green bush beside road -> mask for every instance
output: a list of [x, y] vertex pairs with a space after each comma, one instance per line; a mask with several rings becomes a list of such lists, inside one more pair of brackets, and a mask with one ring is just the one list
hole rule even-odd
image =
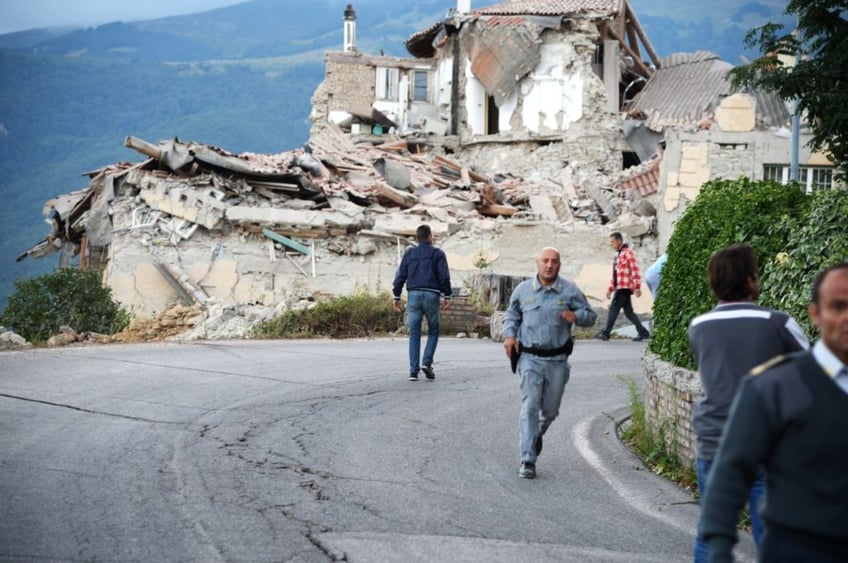
[[75, 268], [62, 268], [50, 274], [15, 282], [15, 292], [9, 297], [7, 305], [0, 317], [0, 322], [30, 342], [43, 342], [60, 331], [61, 326], [66, 325], [78, 332], [93, 332], [105, 334], [114, 334], [124, 329], [130, 322], [130, 313], [113, 300], [111, 289], [102, 285], [102, 273], [97, 270], [82, 270]]

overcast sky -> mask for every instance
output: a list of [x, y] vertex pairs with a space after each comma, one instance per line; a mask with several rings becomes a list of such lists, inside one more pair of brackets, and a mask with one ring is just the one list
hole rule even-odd
[[84, 27], [95, 26], [116, 21], [127, 22], [200, 12], [240, 3], [246, 0], [0, 0], [0, 34], [36, 28], [72, 25]]

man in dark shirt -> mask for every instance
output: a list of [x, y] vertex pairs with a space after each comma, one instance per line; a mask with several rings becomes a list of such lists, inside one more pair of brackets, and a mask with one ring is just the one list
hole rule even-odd
[[737, 539], [736, 526], [745, 491], [755, 479], [759, 465], [765, 467], [767, 493], [762, 514], [765, 530], [760, 550], [760, 562], [848, 562], [848, 367], [848, 263], [840, 263], [821, 272], [814, 281], [809, 314], [822, 336], [811, 350], [778, 357], [753, 369], [743, 380], [733, 404], [702, 505], [702, 537], [707, 542], [711, 562], [732, 562], [732, 548]]
[[[798, 323], [786, 313], [761, 307], [755, 303], [759, 295], [759, 283], [758, 264], [754, 248], [746, 244], [735, 244], [716, 252], [708, 262], [708, 279], [710, 288], [719, 302], [712, 310], [696, 317], [690, 322], [688, 334], [702, 385], [702, 391], [693, 408], [693, 427], [696, 437], [696, 474], [702, 497], [708, 488], [708, 475], [723, 432], [733, 398], [744, 375], [752, 368], [776, 356], [809, 348], [809, 342]], [[748, 495], [753, 534], [756, 544], [760, 545], [763, 527], [757, 510], [766, 485], [761, 476], [751, 485]], [[694, 563], [706, 563], [708, 556], [706, 544], [698, 537], [694, 547]]]
[[[405, 252], [393, 282], [393, 303], [396, 311], [401, 311], [401, 293], [405, 283], [408, 295], [407, 312], [409, 331], [409, 381], [417, 381], [419, 370], [423, 371], [428, 380], [433, 380], [435, 375], [432, 365], [439, 337], [440, 323], [440, 310], [448, 310], [452, 293], [449, 269], [445, 253], [432, 245], [432, 233], [429, 225], [421, 225], [416, 230], [417, 246], [410, 248]], [[422, 359], [420, 352], [421, 328], [423, 318], [427, 318], [428, 334]], [[440, 297], [444, 297], [440, 308]]]

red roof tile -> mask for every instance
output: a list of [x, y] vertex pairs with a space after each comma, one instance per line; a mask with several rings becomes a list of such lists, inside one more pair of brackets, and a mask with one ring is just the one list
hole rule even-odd
[[589, 13], [604, 15], [618, 14], [621, 0], [508, 0], [483, 8], [472, 10], [477, 14], [524, 15], [567, 15]]

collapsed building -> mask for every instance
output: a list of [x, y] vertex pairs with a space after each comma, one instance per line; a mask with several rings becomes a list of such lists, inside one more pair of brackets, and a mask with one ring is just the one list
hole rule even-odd
[[[515, 0], [473, 10], [467, 0], [460, 0], [445, 18], [405, 41], [412, 58], [366, 55], [356, 49], [356, 14], [351, 4], [344, 12], [344, 50], [325, 55], [325, 78], [312, 96], [312, 131], [305, 147], [279, 154], [232, 154], [221, 148], [176, 139], [154, 143], [128, 136], [125, 145], [147, 157], [139, 163], [119, 163], [89, 172], [87, 189], [52, 199], [44, 205], [52, 232], [18, 259], [60, 253], [60, 266], [78, 258], [80, 267], [101, 268], [115, 298], [139, 317], [156, 317], [177, 301], [280, 309], [292, 300], [324, 294], [387, 290], [401, 255], [420, 224], [427, 223], [446, 253], [459, 294], [472, 287], [477, 273], [524, 277], [534, 272], [533, 255], [544, 246], [558, 246], [563, 256], [562, 275], [576, 280], [596, 306], [603, 304], [611, 257], [607, 235], [615, 230], [625, 233], [645, 266], [661, 252], [675, 218], [705, 180], [720, 175], [758, 174], [743, 157], [724, 167], [708, 163], [726, 158], [726, 134], [737, 135], [732, 147], [747, 143], [744, 135], [785, 125], [779, 99], [770, 113], [753, 96], [727, 97], [728, 84], [717, 78], [714, 59], [704, 56], [658, 59], [627, 0]], [[692, 109], [688, 93], [674, 94], [675, 73], [684, 62], [706, 62], [712, 66], [689, 78], [692, 88], [714, 84]], [[637, 312], [651, 309], [650, 296], [635, 300]], [[749, 127], [741, 116], [769, 114]], [[774, 154], [788, 155], [788, 147], [774, 140]], [[693, 167], [690, 155], [707, 158]]]

